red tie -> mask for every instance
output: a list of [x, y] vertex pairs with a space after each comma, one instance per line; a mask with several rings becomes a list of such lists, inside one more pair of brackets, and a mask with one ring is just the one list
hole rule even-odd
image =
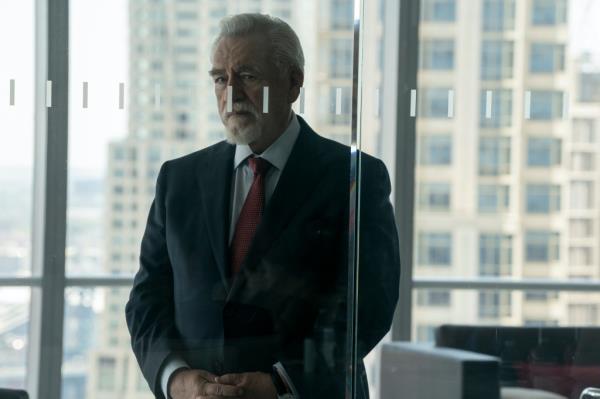
[[271, 164], [262, 158], [250, 157], [248, 163], [254, 174], [254, 178], [237, 221], [235, 230], [231, 245], [230, 252], [231, 266], [232, 276], [235, 276], [239, 271], [248, 251], [249, 247], [261, 218], [263, 211], [265, 198], [264, 185], [265, 176]]

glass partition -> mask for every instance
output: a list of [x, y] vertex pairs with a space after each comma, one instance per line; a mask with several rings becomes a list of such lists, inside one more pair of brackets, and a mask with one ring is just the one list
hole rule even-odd
[[[399, 62], [396, 100], [385, 96], [383, 101], [398, 101], [394, 118], [397, 129], [383, 129], [381, 136], [396, 140], [391, 185], [400, 238], [402, 279], [397, 315], [392, 329], [393, 343], [384, 344], [376, 353], [370, 391], [377, 397], [389, 397], [400, 388], [407, 397], [463, 397], [469, 392], [476, 397], [501, 397], [537, 390], [577, 399], [584, 388], [599, 382], [600, 359], [594, 337], [598, 332], [599, 247], [596, 235], [598, 228], [597, 133], [600, 111], [598, 81], [600, 46], [592, 38], [599, 33], [594, 23], [600, 11], [596, 2], [568, 0], [425, 0], [400, 2], [399, 44], [395, 49]], [[482, 362], [478, 375], [438, 366], [463, 361]], [[358, 306], [376, 302], [364, 288], [369, 277], [359, 277]], [[485, 359], [443, 351], [442, 346], [493, 356]], [[436, 384], [409, 368], [441, 376]], [[509, 335], [512, 355], [500, 349]], [[357, 246], [369, 245], [370, 236], [361, 236]], [[474, 382], [478, 379], [489, 383], [487, 391]], [[357, 268], [372, 268], [366, 258]], [[461, 377], [466, 385], [460, 389], [454, 383]], [[360, 176], [365, 186], [368, 176], [364, 169]], [[360, 76], [367, 82], [372, 80], [370, 72]], [[370, 131], [363, 126], [362, 134], [368, 138]], [[360, 61], [367, 66], [371, 61], [367, 56]], [[372, 185], [385, 185], [384, 177]], [[378, 153], [386, 161], [385, 148]]]
[[[181, 388], [181, 365], [217, 376], [259, 372], [270, 380], [274, 365], [283, 385], [308, 397], [343, 396], [345, 380], [345, 337], [349, 171], [350, 144], [352, 113], [353, 1], [302, 2], [284, 1], [131, 0], [96, 3], [70, 1], [69, 172], [67, 219], [67, 277], [87, 284], [66, 289], [62, 379], [63, 397], [92, 398], [111, 397], [136, 398], [165, 395], [170, 374], [174, 399]], [[242, 13], [266, 13], [285, 21], [296, 32], [304, 54], [303, 73], [290, 58], [289, 37], [279, 38], [280, 32], [251, 34], [242, 30], [252, 20], [243, 19], [228, 28], [241, 30], [216, 42], [222, 18]], [[253, 153], [271, 163], [264, 177], [261, 212], [244, 199], [256, 196], [251, 163], [247, 157]], [[134, 277], [133, 286], [118, 288], [105, 282]], [[243, 382], [225, 379], [221, 385], [231, 389]], [[251, 135], [262, 125], [262, 140]], [[294, 114], [289, 120], [286, 108], [291, 102]], [[262, 215], [259, 224], [251, 217], [254, 211]], [[240, 256], [247, 262], [230, 269]], [[256, 240], [246, 233], [255, 228]], [[285, 41], [276, 48], [270, 41]], [[94, 288], [94, 279], [104, 282]], [[75, 345], [71, 337], [81, 336]]]

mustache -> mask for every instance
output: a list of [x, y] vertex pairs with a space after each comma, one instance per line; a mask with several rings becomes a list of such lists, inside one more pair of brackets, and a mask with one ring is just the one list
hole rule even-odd
[[223, 111], [223, 114], [227, 117], [231, 116], [233, 113], [240, 112], [247, 112], [252, 114], [253, 116], [258, 117], [259, 115], [257, 111], [251, 104], [242, 102], [237, 102], [232, 104], [232, 112]]

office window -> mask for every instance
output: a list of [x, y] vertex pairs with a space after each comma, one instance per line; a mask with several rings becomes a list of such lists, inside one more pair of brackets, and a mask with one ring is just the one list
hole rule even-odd
[[419, 191], [419, 205], [422, 210], [441, 211], [448, 211], [450, 207], [451, 188], [449, 183], [438, 183], [424, 182], [420, 184]]
[[572, 120], [573, 126], [573, 142], [578, 143], [595, 143], [596, 139], [595, 131], [596, 127], [595, 120], [586, 118], [575, 118]]
[[228, 7], [219, 5], [220, 6], [214, 7], [216, 8], [211, 9], [210, 13], [211, 19], [216, 20], [217, 20], [227, 15], [227, 8]]
[[331, 26], [333, 30], [351, 30], [353, 25], [354, 19], [353, 11], [354, 9], [354, 5], [353, 0], [331, 0], [330, 18]]
[[452, 164], [452, 137], [449, 135], [426, 135], [419, 138], [420, 143], [419, 148], [419, 162], [421, 165], [436, 166], [444, 166]]
[[[480, 126], [484, 128], [500, 128], [512, 126], [512, 90], [506, 89], [497, 89], [495, 90], [491, 90], [492, 94], [491, 100], [488, 98], [488, 90], [481, 90], [480, 95]], [[491, 115], [487, 114], [488, 100], [491, 101]]]
[[196, 12], [192, 11], [178, 11], [180, 12], [176, 12], [176, 19], [180, 20], [181, 21], [194, 21], [198, 19], [198, 15]]
[[569, 221], [570, 230], [570, 234], [572, 238], [584, 238], [592, 236], [593, 232], [593, 223], [592, 219], [576, 218]]
[[510, 138], [506, 137], [481, 137], [479, 143], [479, 174], [483, 176], [489, 175], [494, 176], [510, 173], [510, 163], [511, 157]]
[[595, 103], [600, 102], [600, 72], [582, 72], [579, 76], [579, 91], [578, 100], [585, 103]]
[[419, 91], [420, 100], [419, 115], [424, 118], [430, 118], [434, 119], [439, 118], [448, 118], [448, 96], [450, 88], [425, 88]]
[[560, 44], [548, 43], [531, 43], [530, 62], [530, 67], [529, 69], [530, 73], [554, 73], [565, 70], [565, 46]]
[[515, 19], [515, 0], [483, 0], [483, 14], [482, 12], [483, 21], [482, 25], [484, 31], [493, 32], [505, 31], [514, 29]]
[[421, 306], [438, 307], [446, 307], [450, 306], [451, 302], [451, 292], [448, 290], [418, 290], [417, 293], [417, 305]]
[[509, 210], [510, 204], [510, 189], [508, 185], [490, 184], [480, 184], [478, 187], [478, 211], [481, 213], [495, 213]]
[[[179, 46], [175, 46], [173, 49], [174, 56], [189, 55], [195, 56], [197, 54], [198, 50], [196, 46], [189, 45], [185, 46], [181, 45]], [[185, 86], [187, 87], [190, 83], [186, 83]]]
[[479, 276], [504, 276], [511, 275], [512, 271], [512, 236], [498, 233], [483, 233], [479, 235]]
[[451, 235], [450, 233], [442, 232], [429, 232], [425, 233], [421, 232], [418, 237], [417, 263], [423, 266], [446, 267], [451, 265], [452, 250]]
[[570, 183], [570, 188], [571, 192], [570, 197], [570, 208], [575, 210], [579, 210], [594, 209], [594, 183], [591, 181], [579, 180], [575, 180]]
[[569, 266], [587, 266], [592, 265], [593, 251], [591, 247], [587, 246], [571, 246], [569, 249]]
[[478, 313], [479, 317], [483, 319], [490, 318], [509, 317], [511, 314], [511, 292], [489, 291], [481, 291], [478, 295], [479, 302]]
[[573, 151], [571, 154], [571, 170], [576, 171], [591, 171], [595, 170], [595, 162], [597, 155], [591, 152]]
[[580, 326], [587, 326], [596, 327], [600, 321], [599, 314], [599, 308], [598, 304], [593, 303], [591, 304], [569, 304], [568, 307], [569, 323], [573, 325]]
[[179, 38], [197, 37], [197, 33], [196, 29], [184, 28], [177, 28], [175, 32], [176, 36]]
[[532, 302], [546, 302], [549, 300], [555, 300], [559, 298], [558, 292], [540, 291], [524, 291], [524, 300]]
[[527, 165], [531, 167], [546, 167], [561, 165], [561, 140], [556, 138], [546, 137], [530, 137], [527, 142]]
[[424, 21], [437, 22], [451, 22], [455, 21], [456, 5], [456, 0], [422, 0], [421, 7], [421, 16]]
[[329, 57], [330, 65], [329, 63], [331, 77], [336, 78], [352, 78], [352, 50], [353, 52], [352, 43], [352, 39], [340, 39], [336, 38], [331, 40], [331, 51]]
[[514, 49], [514, 42], [505, 40], [482, 40], [481, 57], [481, 76], [482, 80], [494, 80], [509, 79], [513, 77]]
[[546, 263], [551, 262], [559, 261], [559, 254], [560, 236], [558, 232], [538, 230], [527, 230], [525, 234], [525, 258], [526, 262]]
[[530, 116], [532, 120], [550, 120], [562, 118], [563, 108], [563, 92], [559, 91], [538, 90], [536, 91], [531, 91]]
[[195, 62], [176, 62], [174, 66], [174, 70], [176, 73], [195, 72], [197, 69], [197, 63]]
[[420, 60], [420, 68], [426, 70], [450, 70], [454, 69], [454, 40], [448, 39], [432, 39], [428, 40], [421, 41]]
[[98, 360], [98, 391], [107, 391], [114, 390], [116, 385], [116, 361], [114, 358], [104, 357], [100, 357]]
[[532, 8], [532, 25], [557, 25], [566, 23], [567, 17], [567, 0], [534, 0]]
[[548, 184], [526, 184], [526, 209], [527, 213], [541, 213], [543, 214], [560, 211], [561, 204], [560, 186]]

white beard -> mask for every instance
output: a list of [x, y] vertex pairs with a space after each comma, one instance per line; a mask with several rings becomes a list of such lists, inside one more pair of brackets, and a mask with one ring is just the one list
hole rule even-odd
[[242, 126], [231, 119], [236, 117], [231, 117], [228, 124], [225, 124], [226, 130], [226, 139], [228, 143], [232, 144], [247, 145], [257, 140], [261, 135], [261, 127], [259, 121], [256, 121]]
[[226, 138], [227, 142], [232, 144], [247, 145], [257, 140], [261, 136], [262, 128], [262, 124], [261, 115], [250, 105], [246, 103], [235, 103], [233, 106], [233, 110], [237, 112], [242, 111], [251, 112], [253, 120], [232, 115], [227, 120], [227, 116], [225, 113], [221, 114], [221, 118], [226, 129]]

